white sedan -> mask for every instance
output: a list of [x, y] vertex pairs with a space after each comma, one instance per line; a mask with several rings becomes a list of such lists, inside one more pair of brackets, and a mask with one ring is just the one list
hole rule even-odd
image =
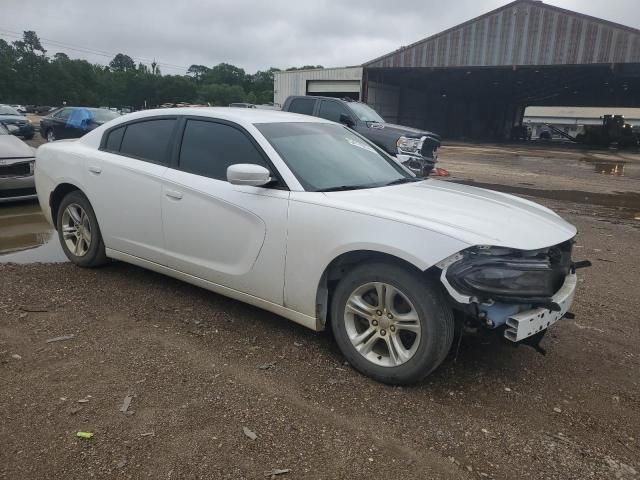
[[151, 269], [270, 311], [317, 331], [330, 327], [344, 356], [359, 371], [387, 384], [404, 384], [419, 381], [440, 365], [451, 348], [455, 326], [492, 329], [514, 342], [538, 337], [569, 310], [576, 285], [575, 266], [570, 257], [576, 229], [547, 208], [510, 195], [431, 179], [419, 180], [380, 149], [346, 127], [317, 118], [281, 112], [226, 108], [180, 108], [133, 113], [111, 121], [76, 141], [48, 144], [38, 148], [35, 177], [40, 206], [56, 229], [67, 258], [81, 267], [96, 267], [113, 258]]

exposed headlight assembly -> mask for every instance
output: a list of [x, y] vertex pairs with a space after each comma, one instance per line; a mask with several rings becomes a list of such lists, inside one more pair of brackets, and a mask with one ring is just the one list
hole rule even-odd
[[539, 251], [522, 251], [491, 247], [483, 247], [469, 250], [457, 261], [451, 264], [446, 271], [446, 279], [457, 291], [463, 294], [488, 299], [506, 301], [512, 300], [519, 301], [523, 299], [549, 299], [560, 289], [571, 266], [571, 244], [567, 243]]
[[418, 138], [412, 138], [401, 136], [397, 141], [398, 154], [413, 155], [421, 155], [421, 151], [426, 137]]

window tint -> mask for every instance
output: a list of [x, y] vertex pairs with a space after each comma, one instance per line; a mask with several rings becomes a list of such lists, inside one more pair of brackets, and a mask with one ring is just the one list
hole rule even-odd
[[340, 115], [344, 114], [350, 118], [349, 112], [343, 105], [338, 102], [334, 101], [330, 101], [322, 100], [318, 116], [334, 122], [340, 123]]
[[66, 108], [68, 109], [63, 109], [54, 114], [54, 117], [59, 120], [64, 121], [65, 121], [69, 118], [71, 113], [71, 109]]
[[106, 140], [104, 149], [108, 151], [119, 152], [124, 133], [126, 127], [123, 126], [109, 132]]
[[180, 170], [220, 180], [227, 181], [227, 167], [234, 164], [243, 163], [255, 164], [269, 168], [259, 152], [243, 132], [233, 127], [224, 124], [195, 120], [188, 120], [184, 132], [180, 154]]
[[156, 163], [167, 164], [167, 152], [172, 132], [176, 123], [176, 119], [159, 119], [133, 123], [126, 126], [120, 149], [121, 153]]
[[289, 109], [290, 112], [295, 113], [310, 115], [314, 114], [313, 113], [315, 102], [317, 100], [310, 98], [295, 98], [291, 103]]

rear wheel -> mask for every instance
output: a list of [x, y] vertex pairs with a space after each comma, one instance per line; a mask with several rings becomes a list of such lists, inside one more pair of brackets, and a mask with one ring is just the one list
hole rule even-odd
[[426, 279], [423, 275], [394, 264], [383, 262], [356, 267], [340, 281], [336, 288], [332, 304], [332, 328], [339, 347], [352, 366], [362, 373], [384, 383], [391, 384], [408, 384], [420, 381], [439, 366], [445, 358], [452, 344], [454, 328], [453, 312], [446, 302], [439, 285]]
[[102, 265], [108, 262], [105, 251], [105, 247], [95, 214], [88, 199], [79, 191], [73, 191], [66, 195], [63, 199], [58, 210], [56, 223], [60, 242], [64, 252], [71, 262], [82, 267], [94, 267]]

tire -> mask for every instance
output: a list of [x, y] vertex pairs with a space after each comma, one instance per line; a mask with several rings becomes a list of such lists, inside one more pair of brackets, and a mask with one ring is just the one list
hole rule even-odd
[[32, 140], [34, 138], [34, 134], [31, 134], [23, 137], [25, 138], [23, 139], [28, 140]]
[[48, 129], [46, 132], [45, 139], [46, 137], [47, 142], [53, 142], [56, 140], [55, 135], [52, 129]]
[[56, 225], [61, 246], [65, 254], [70, 261], [78, 266], [88, 268], [102, 266], [110, 260], [106, 256], [104, 244], [96, 216], [90, 203], [84, 194], [77, 190], [71, 192], [64, 197], [57, 212]]
[[[451, 347], [454, 333], [454, 316], [438, 282], [429, 280], [421, 273], [411, 271], [391, 262], [358, 265], [340, 280], [334, 292], [331, 308], [331, 325], [336, 342], [349, 363], [361, 373], [383, 383], [393, 385], [405, 385], [419, 382], [436, 369], [445, 359]], [[381, 295], [391, 300], [388, 309], [377, 300]], [[353, 345], [363, 338], [368, 338], [359, 343], [360, 350]], [[420, 333], [403, 330], [410, 327]], [[361, 313], [354, 313], [353, 305]], [[383, 290], [379, 290], [380, 285], [387, 285]], [[373, 335], [367, 336], [373, 329]], [[368, 351], [366, 356], [361, 352]]]

